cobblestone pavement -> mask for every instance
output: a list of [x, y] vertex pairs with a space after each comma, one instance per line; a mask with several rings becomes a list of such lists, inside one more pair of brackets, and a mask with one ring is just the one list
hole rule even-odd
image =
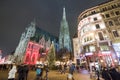
[[[67, 77], [68, 73], [62, 74], [60, 72], [56, 71], [50, 71], [48, 74], [48, 76], [49, 80], [67, 80]], [[80, 73], [75, 72], [74, 75], [73, 75], [75, 80], [90, 80], [89, 74], [86, 72], [84, 71]], [[0, 80], [7, 80], [8, 75], [8, 71], [0, 71]], [[36, 74], [35, 76], [35, 71], [29, 71], [28, 78], [28, 80], [35, 80]], [[16, 77], [17, 79], [17, 74]], [[44, 76], [44, 75], [43, 74], [43, 76]]]

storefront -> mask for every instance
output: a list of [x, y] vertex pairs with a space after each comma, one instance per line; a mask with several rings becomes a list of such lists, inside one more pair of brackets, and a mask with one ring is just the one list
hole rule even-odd
[[120, 43], [113, 43], [113, 47], [115, 51], [118, 58], [118, 63], [120, 66]]

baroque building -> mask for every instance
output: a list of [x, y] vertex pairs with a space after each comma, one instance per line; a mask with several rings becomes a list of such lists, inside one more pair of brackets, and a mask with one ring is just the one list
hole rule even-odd
[[66, 48], [68, 48], [66, 49], [70, 52], [72, 52], [72, 49], [70, 36], [68, 23], [66, 19], [66, 15], [65, 8], [63, 8], [63, 15], [60, 27], [59, 40], [59, 49]]
[[[120, 24], [120, 5], [120, 1], [118, 0], [112, 0], [98, 5], [94, 7], [88, 9], [84, 11], [79, 15], [78, 20], [78, 36], [80, 48], [80, 53], [82, 56], [82, 58], [80, 60], [81, 64], [88, 66], [91, 65], [99, 67], [97, 66], [114, 66], [118, 64], [120, 52], [118, 48], [120, 48], [120, 28], [119, 30]], [[118, 46], [116, 50], [115, 47], [117, 46]], [[95, 64], [92, 64], [93, 63]]]

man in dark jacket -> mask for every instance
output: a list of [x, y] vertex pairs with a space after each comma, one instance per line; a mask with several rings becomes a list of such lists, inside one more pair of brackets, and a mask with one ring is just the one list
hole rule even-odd
[[29, 71], [29, 67], [27, 63], [24, 67], [25, 67], [25, 74], [26, 72], [25, 76], [25, 80], [27, 80], [28, 73]]
[[104, 78], [104, 80], [112, 80], [110, 75], [106, 67], [104, 67], [102, 71], [102, 78]]
[[112, 80], [120, 80], [120, 75], [116, 70], [115, 68], [111, 68], [109, 71], [109, 72], [111, 76]]
[[17, 69], [18, 76], [18, 80], [25, 80], [26, 72], [24, 64], [22, 64], [18, 66], [18, 71]]

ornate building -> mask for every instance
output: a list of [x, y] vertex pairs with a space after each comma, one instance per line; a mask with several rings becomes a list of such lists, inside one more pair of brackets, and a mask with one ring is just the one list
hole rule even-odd
[[19, 44], [18, 45], [16, 49], [14, 54], [14, 58], [11, 59], [18, 61], [16, 62], [23, 62], [31, 64], [35, 64], [36, 61], [39, 57], [38, 58], [39, 54], [39, 49], [42, 48], [43, 48], [47, 51], [48, 51], [52, 41], [54, 42], [54, 45], [57, 52], [58, 48], [58, 38], [56, 36], [52, 35], [49, 33], [43, 30], [36, 26], [35, 20], [32, 22], [31, 23], [29, 27], [28, 27], [24, 33], [22, 33]]
[[[98, 67], [100, 63], [100, 65], [105, 66], [115, 65], [117, 64], [117, 60], [118, 58], [116, 52], [114, 48], [114, 44], [119, 44], [120, 42], [120, 32], [119, 28], [120, 26], [120, 20], [119, 22], [120, 14], [120, 1], [118, 0], [112, 0], [98, 5], [94, 7], [88, 9], [84, 11], [79, 15], [78, 20], [78, 38], [80, 42], [79, 41], [80, 49], [81, 49], [80, 52], [83, 56], [84, 57], [81, 61], [81, 63], [85, 62], [85, 60], [87, 60], [87, 64], [86, 66], [90, 65], [90, 63], [94, 62]], [[119, 52], [118, 49], [117, 51]]]
[[66, 19], [66, 15], [65, 8], [63, 8], [63, 15], [60, 28], [59, 39], [59, 49], [66, 48], [68, 49], [68, 51], [72, 52], [71, 41], [70, 36], [68, 23]]
[[57, 52], [58, 45], [57, 41], [57, 37], [56, 37], [41, 29], [37, 27], [35, 34], [35, 36], [31, 38], [31, 39], [28, 43], [24, 57], [24, 63], [33, 65], [37, 63], [36, 62], [40, 60], [41, 61], [43, 62], [46, 61], [47, 55], [49, 50], [51, 46], [51, 43], [54, 42], [54, 46]]

